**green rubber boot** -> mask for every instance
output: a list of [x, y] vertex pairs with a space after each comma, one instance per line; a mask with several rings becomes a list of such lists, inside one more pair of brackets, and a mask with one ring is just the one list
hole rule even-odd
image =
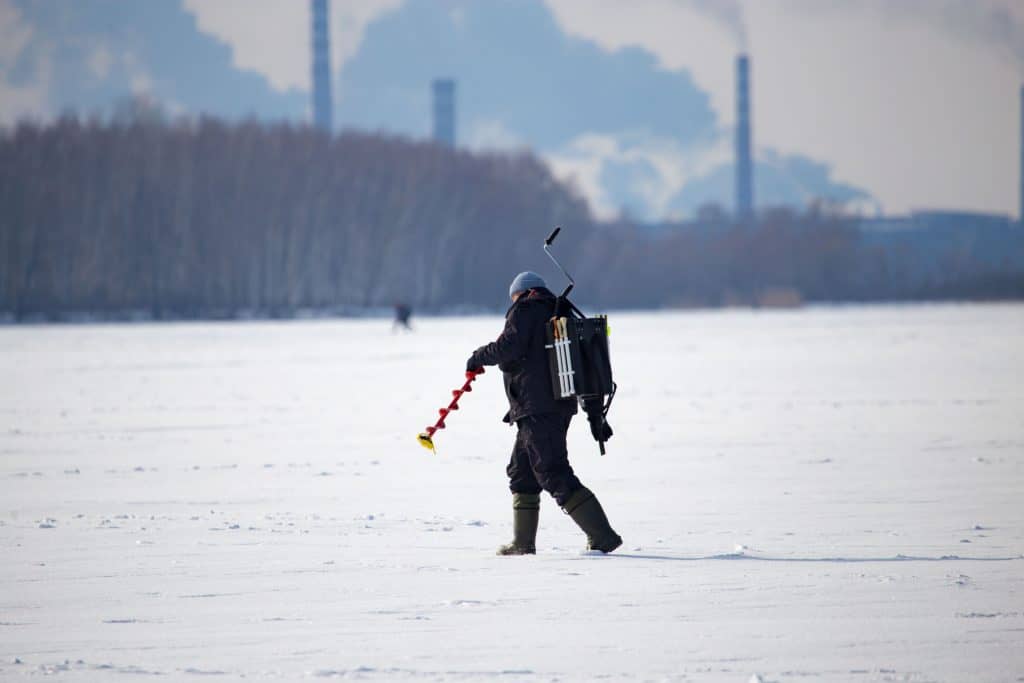
[[523, 555], [536, 553], [535, 543], [539, 520], [540, 494], [525, 494], [515, 493], [513, 497], [513, 521], [514, 537], [511, 543], [502, 546], [497, 550], [497, 555]]
[[588, 489], [583, 487], [572, 494], [565, 504], [563, 508], [583, 531], [587, 535], [588, 549], [596, 550], [606, 553], [610, 553], [622, 544], [622, 539], [611, 527], [602, 507], [594, 494]]

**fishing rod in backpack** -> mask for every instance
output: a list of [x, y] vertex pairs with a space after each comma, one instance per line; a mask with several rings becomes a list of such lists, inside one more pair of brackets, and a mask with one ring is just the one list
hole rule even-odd
[[[570, 283], [556, 299], [554, 316], [549, 321], [546, 344], [553, 391], [556, 399], [577, 399], [588, 415], [588, 419], [599, 419], [598, 431], [602, 433], [617, 386], [612, 377], [608, 341], [609, 330], [606, 316], [587, 317], [566, 297], [575, 287], [574, 279], [551, 252], [550, 248], [561, 229], [560, 225], [544, 240], [543, 249]], [[600, 455], [606, 454], [604, 440], [598, 439]], [[591, 411], [596, 412], [595, 403], [600, 406], [599, 414], [592, 416]]]

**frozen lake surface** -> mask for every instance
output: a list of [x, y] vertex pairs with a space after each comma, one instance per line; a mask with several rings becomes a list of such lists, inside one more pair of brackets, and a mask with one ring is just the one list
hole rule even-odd
[[616, 432], [603, 459], [580, 418], [570, 432], [570, 455], [581, 479], [597, 493], [626, 544], [611, 557], [583, 556], [584, 537], [545, 495], [536, 557], [499, 558], [493, 550], [511, 537], [511, 503], [504, 472], [514, 433], [499, 421], [505, 406], [497, 371], [483, 375], [437, 437], [437, 456], [419, 448], [414, 439], [457, 385], [470, 350], [498, 335], [501, 318], [418, 319], [416, 334], [393, 334], [384, 320], [2, 327], [0, 339], [0, 681], [51, 674], [74, 680], [219, 677], [426, 680], [1024, 681], [1024, 305], [819, 308], [790, 312], [738, 311], [613, 315], [611, 344], [620, 391], [609, 419]]

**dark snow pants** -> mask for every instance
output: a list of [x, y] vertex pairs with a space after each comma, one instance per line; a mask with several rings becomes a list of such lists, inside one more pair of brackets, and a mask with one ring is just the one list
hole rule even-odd
[[510, 480], [510, 489], [513, 493], [538, 494], [543, 490], [548, 491], [561, 507], [573, 493], [583, 486], [574, 473], [568, 459], [566, 443], [567, 432], [572, 416], [555, 413], [547, 413], [524, 417], [517, 421], [518, 430], [510, 461], [506, 470]]

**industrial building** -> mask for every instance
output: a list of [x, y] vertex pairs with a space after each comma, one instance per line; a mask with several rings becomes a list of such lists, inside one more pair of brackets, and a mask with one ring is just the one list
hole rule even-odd
[[313, 121], [315, 127], [329, 133], [333, 128], [332, 115], [331, 72], [329, 34], [329, 13], [328, 0], [311, 0], [312, 30], [312, 65]]
[[751, 223], [754, 216], [752, 142], [750, 115], [749, 56], [740, 54], [736, 61], [736, 128], [735, 132], [736, 174], [736, 191], [735, 214], [738, 221], [743, 224]]

